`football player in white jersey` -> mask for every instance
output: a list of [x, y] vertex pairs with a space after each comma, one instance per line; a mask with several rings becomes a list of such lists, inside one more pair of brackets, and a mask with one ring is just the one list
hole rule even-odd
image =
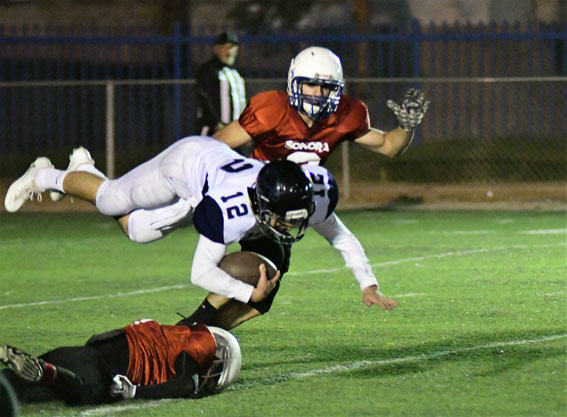
[[[377, 292], [378, 284], [362, 247], [356, 238], [333, 213], [338, 201], [338, 187], [332, 175], [323, 167], [312, 165], [301, 166], [313, 188], [314, 213], [307, 201], [302, 202], [305, 175], [297, 173], [297, 165], [289, 161], [270, 162], [264, 176], [260, 174], [265, 162], [244, 158], [222, 143], [206, 137], [189, 137], [175, 143], [154, 158], [115, 180], [106, 180], [83, 147], [72, 152], [70, 167], [67, 171], [54, 170], [47, 158], [38, 158], [26, 173], [11, 186], [7, 194], [5, 204], [8, 211], [16, 211], [27, 200], [44, 190], [56, 190], [83, 198], [94, 203], [103, 214], [115, 217], [127, 236], [135, 242], [149, 242], [160, 238], [175, 229], [193, 225], [201, 235], [195, 252], [191, 274], [191, 282], [211, 292], [193, 314], [178, 323], [187, 324], [198, 322], [230, 329], [251, 318], [268, 312], [279, 287], [279, 277], [288, 270], [291, 244], [301, 238], [307, 225], [306, 214], [311, 214], [308, 223], [342, 254], [347, 267], [353, 271], [363, 293], [363, 301], [367, 306], [378, 304], [389, 310], [398, 304]], [[267, 280], [264, 269], [260, 271], [260, 280], [255, 288], [232, 278], [217, 267], [229, 244], [239, 242], [243, 250], [251, 250], [267, 257], [279, 267], [278, 275], [271, 280]]]
[[[54, 190], [90, 201], [102, 214], [115, 217], [126, 235], [136, 242], [147, 242], [158, 239], [176, 228], [194, 224], [200, 235], [192, 266], [191, 281], [206, 290], [224, 297], [223, 302], [234, 299], [244, 302], [260, 302], [273, 290], [280, 276], [279, 271], [271, 280], [267, 280], [265, 266], [260, 266], [260, 278], [256, 287], [233, 278], [218, 267], [229, 245], [245, 238], [268, 235], [274, 239], [290, 244], [301, 239], [314, 208], [312, 182], [297, 164], [289, 161], [280, 161], [268, 164], [244, 158], [226, 145], [211, 138], [195, 136], [178, 141], [156, 156], [114, 181], [96, 174], [93, 160], [85, 149], [72, 154], [71, 163], [77, 170], [65, 171], [55, 169], [46, 157], [37, 158], [25, 174], [13, 183], [7, 191], [5, 202], [6, 209], [11, 212], [17, 211], [26, 201], [46, 190]], [[83, 164], [73, 163], [73, 158], [84, 160]]]
[[[368, 307], [376, 304], [389, 311], [397, 306], [396, 301], [380, 293], [378, 282], [372, 270], [371, 266], [362, 246], [358, 240], [334, 213], [338, 200], [338, 186], [333, 176], [328, 170], [321, 166], [307, 164], [302, 166], [303, 171], [308, 174], [313, 183], [315, 210], [309, 219], [308, 226], [313, 228], [341, 253], [346, 266], [352, 271], [359, 284], [362, 294], [362, 301]], [[279, 289], [281, 282], [281, 278], [272, 292], [262, 301], [243, 303], [235, 299], [227, 300], [217, 294], [211, 293], [205, 299], [191, 315], [179, 321], [178, 324], [189, 325], [199, 322], [228, 329], [234, 328], [245, 321], [268, 312]], [[270, 259], [277, 267], [282, 276], [288, 271], [291, 253], [291, 245], [284, 242], [278, 242], [263, 236], [257, 236], [253, 239], [247, 238], [240, 240], [241, 249], [258, 253]]]

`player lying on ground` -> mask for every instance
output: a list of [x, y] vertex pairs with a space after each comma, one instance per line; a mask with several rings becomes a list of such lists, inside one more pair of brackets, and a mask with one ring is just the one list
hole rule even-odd
[[9, 367], [3, 373], [11, 383], [21, 402], [36, 402], [61, 399], [70, 405], [99, 404], [134, 398], [160, 399], [165, 398], [196, 398], [217, 393], [237, 380], [241, 365], [241, 353], [239, 345], [235, 337], [224, 329], [198, 324], [190, 327], [161, 325], [152, 320], [140, 320], [123, 328], [91, 337], [84, 346], [59, 347], [36, 358], [12, 346], [0, 346], [0, 362]]

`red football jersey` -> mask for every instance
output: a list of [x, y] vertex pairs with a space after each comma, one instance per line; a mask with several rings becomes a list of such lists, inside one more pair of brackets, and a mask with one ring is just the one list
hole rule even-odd
[[288, 94], [283, 91], [268, 91], [260, 93], [253, 97], [239, 118], [239, 123], [248, 133], [255, 143], [255, 149], [250, 157], [261, 160], [271, 160], [290, 159], [296, 162], [318, 162], [323, 165], [341, 141], [352, 141], [369, 131], [370, 125], [368, 110], [365, 104], [357, 99], [342, 94], [337, 110], [326, 119], [316, 122], [309, 128], [303, 121], [296, 110], [288, 102]]
[[162, 325], [152, 320], [144, 320], [135, 322], [124, 328], [129, 345], [130, 355], [129, 364], [126, 376], [136, 385], [152, 385], [165, 382], [175, 377], [174, 365], [175, 361], [181, 352], [187, 352], [197, 363], [201, 373], [210, 367], [214, 358], [216, 345], [214, 337], [205, 325], [199, 324], [192, 326], [176, 326]]

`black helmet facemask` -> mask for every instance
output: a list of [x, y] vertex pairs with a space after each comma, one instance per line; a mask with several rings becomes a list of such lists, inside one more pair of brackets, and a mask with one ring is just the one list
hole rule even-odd
[[277, 242], [288, 245], [299, 241], [303, 236], [308, 225], [309, 217], [314, 213], [313, 192], [313, 186], [310, 180], [299, 165], [291, 161], [283, 160], [270, 163], [263, 167], [258, 176], [255, 191], [255, 214], [262, 232]]

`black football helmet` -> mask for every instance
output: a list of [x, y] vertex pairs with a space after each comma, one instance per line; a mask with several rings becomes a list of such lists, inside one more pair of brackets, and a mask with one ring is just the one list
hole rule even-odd
[[282, 244], [291, 244], [298, 241], [302, 238], [308, 223], [309, 217], [313, 214], [315, 207], [313, 200], [313, 184], [297, 163], [287, 160], [281, 160], [269, 163], [261, 169], [257, 177], [253, 203], [255, 214], [262, 232], [271, 238]]

